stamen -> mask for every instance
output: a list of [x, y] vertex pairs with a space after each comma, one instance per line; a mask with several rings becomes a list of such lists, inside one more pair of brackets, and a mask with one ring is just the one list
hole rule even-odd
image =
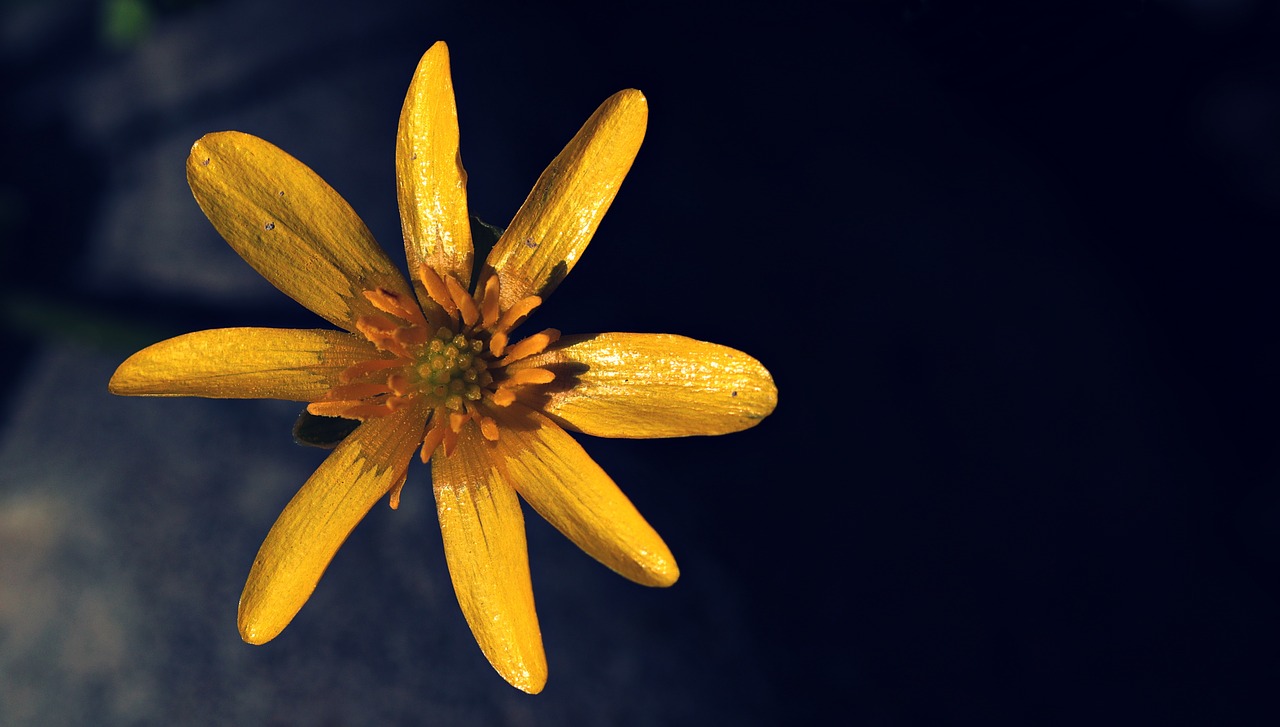
[[387, 381], [387, 385], [394, 394], [401, 397], [412, 392], [413, 388], [409, 381], [408, 377], [403, 373], [395, 373], [388, 377]]
[[349, 401], [323, 401], [308, 403], [307, 410], [312, 415], [338, 417], [361, 420], [386, 416], [391, 413], [392, 409], [384, 405]]
[[389, 504], [392, 510], [398, 509], [400, 500], [401, 492], [407, 480], [407, 469], [405, 475], [402, 475], [397, 484], [393, 486], [390, 492]]
[[497, 325], [496, 331], [506, 333], [515, 327], [536, 308], [542, 303], [541, 297], [535, 295], [526, 297], [518, 301], [503, 313]]
[[410, 345], [420, 345], [426, 342], [429, 336], [429, 330], [424, 326], [415, 325], [398, 328], [393, 337], [400, 343]]
[[483, 285], [483, 295], [481, 303], [482, 319], [483, 326], [488, 329], [492, 329], [497, 323], [500, 311], [499, 305], [500, 301], [500, 287], [499, 276], [495, 274], [489, 276]]
[[353, 406], [352, 402], [342, 401], [321, 401], [309, 403], [306, 409], [311, 415], [336, 417], [341, 416], [345, 411]]
[[490, 343], [490, 351], [495, 356], [501, 356], [503, 353], [508, 340], [508, 335], [504, 332], [495, 332], [491, 338]]
[[385, 317], [371, 315], [358, 317], [355, 328], [380, 350], [392, 352], [404, 358], [411, 358], [412, 354], [403, 344], [396, 340], [396, 331], [401, 328]]
[[451, 412], [449, 416], [449, 427], [455, 434], [460, 433], [463, 425], [467, 422], [470, 417], [467, 414], [459, 412]]
[[516, 397], [512, 388], [501, 388], [493, 393], [491, 400], [494, 404], [500, 407], [506, 407], [515, 401]]
[[505, 366], [515, 361], [543, 351], [549, 344], [555, 342], [560, 336], [560, 330], [550, 328], [522, 340], [513, 346], [504, 358], [497, 362], [497, 366]]
[[357, 328], [368, 337], [380, 334], [385, 335], [390, 335], [400, 326], [384, 316], [376, 315], [360, 316], [357, 320]]
[[439, 305], [451, 316], [457, 312], [457, 306], [450, 295], [447, 286], [435, 271], [425, 264], [419, 264], [417, 272], [419, 278], [431, 299]]
[[479, 416], [479, 425], [482, 433], [485, 438], [490, 441], [498, 441], [499, 437], [499, 429], [494, 419], [487, 416]]
[[435, 422], [433, 417], [432, 425], [428, 430], [424, 438], [420, 456], [421, 460], [424, 464], [429, 462], [432, 454], [444, 439], [447, 427]]
[[555, 375], [551, 370], [540, 368], [527, 368], [514, 372], [506, 379], [499, 383], [500, 390], [508, 388], [532, 384], [546, 384], [551, 382], [555, 379]]
[[360, 316], [356, 321], [356, 329], [375, 346], [381, 348], [381, 342], [385, 339], [392, 337], [398, 326], [382, 316]]
[[479, 319], [479, 311], [470, 295], [452, 276], [448, 276], [444, 280], [452, 299], [460, 312], [464, 323], [468, 326], [473, 326]]
[[363, 291], [364, 297], [379, 310], [398, 317], [407, 322], [425, 325], [425, 321], [420, 310], [416, 304], [406, 304], [398, 294], [381, 287], [374, 290]]
[[451, 456], [456, 446], [458, 438], [458, 434], [449, 427], [443, 425], [439, 427], [443, 432], [443, 444], [444, 452], [446, 457]]

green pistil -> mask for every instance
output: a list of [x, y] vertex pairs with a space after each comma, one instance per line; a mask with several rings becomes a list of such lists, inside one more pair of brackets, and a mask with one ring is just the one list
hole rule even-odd
[[479, 339], [470, 339], [462, 334], [456, 334], [447, 327], [441, 327], [427, 344], [416, 368], [421, 381], [420, 392], [433, 400], [436, 406], [442, 405], [453, 411], [461, 411], [465, 401], [478, 401], [482, 395], [482, 386], [493, 379], [487, 372], [488, 364], [481, 354], [484, 350], [484, 342]]

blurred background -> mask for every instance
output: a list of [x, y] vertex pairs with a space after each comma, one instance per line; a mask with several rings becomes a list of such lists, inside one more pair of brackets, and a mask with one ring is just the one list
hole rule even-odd
[[[1266, 723], [1276, 718], [1280, 587], [1280, 357], [1275, 242], [1280, 212], [1280, 12], [1259, 0], [1195, 0], [1015, 3], [869, 0], [842, 14], [812, 15], [797, 5], [743, 3], [721, 11], [680, 5], [197, 0], [5, 0], [0, 6], [3, 144], [0, 189], [0, 723], [18, 725], [448, 725], [937, 724]], [[644, 90], [652, 110], [645, 145], [587, 254], [536, 317], [569, 333], [653, 330], [714, 341], [750, 352], [775, 374], [780, 406], [755, 429], [726, 437], [641, 441], [583, 440], [675, 552], [683, 577], [671, 590], [644, 590], [601, 568], [531, 512], [526, 519], [534, 584], [551, 674], [545, 693], [532, 698], [505, 685], [475, 647], [448, 582], [426, 467], [413, 468], [398, 512], [378, 505], [341, 550], [311, 600], [283, 636], [260, 648], [239, 641], [235, 606], [253, 556], [276, 515], [325, 454], [291, 441], [298, 405], [279, 402], [112, 398], [105, 387], [116, 365], [140, 346], [208, 327], [323, 325], [256, 275], [218, 236], [189, 195], [183, 162], [194, 139], [229, 128], [264, 136], [309, 165], [345, 196], [395, 259], [402, 255], [393, 176], [394, 135], [403, 94], [419, 56], [439, 38], [450, 44], [472, 214], [504, 227], [541, 171], [603, 98], [626, 86]]]

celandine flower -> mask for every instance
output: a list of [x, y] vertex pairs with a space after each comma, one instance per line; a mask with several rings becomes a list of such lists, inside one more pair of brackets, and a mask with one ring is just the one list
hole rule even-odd
[[648, 586], [670, 586], [679, 572], [665, 543], [566, 429], [604, 437], [662, 437], [725, 433], [750, 428], [774, 409], [777, 392], [769, 374], [756, 360], [734, 349], [673, 335], [621, 333], [565, 337], [551, 327], [516, 341], [511, 334], [577, 263], [638, 151], [647, 121], [646, 100], [638, 90], [621, 91], [605, 101], [544, 172], [472, 282], [473, 252], [447, 47], [438, 42], [423, 56], [411, 83], [399, 122], [396, 150], [397, 189], [411, 288], [348, 204], [309, 168], [262, 139], [236, 132], [211, 133], [194, 144], [187, 163], [188, 181], [202, 210], [234, 249], [279, 289], [342, 330], [222, 329], [192, 333], [157, 343], [125, 360], [109, 382], [112, 393], [126, 395], [272, 398], [306, 402], [309, 413], [361, 421], [307, 481], [272, 526], [252, 566], [239, 606], [238, 625], [243, 639], [258, 645], [278, 636], [307, 600], [338, 548], [378, 499], [388, 494], [395, 509], [415, 450], [430, 467], [449, 571], [464, 615], [487, 659], [510, 684], [533, 694], [543, 689], [547, 670], [533, 598], [519, 496], [587, 553], [628, 579]]

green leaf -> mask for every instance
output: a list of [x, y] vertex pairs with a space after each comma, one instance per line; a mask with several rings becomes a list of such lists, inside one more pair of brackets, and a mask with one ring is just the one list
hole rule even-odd
[[474, 256], [477, 261], [482, 261], [486, 259], [489, 252], [500, 238], [504, 229], [487, 223], [476, 216], [470, 217], [473, 242]]

